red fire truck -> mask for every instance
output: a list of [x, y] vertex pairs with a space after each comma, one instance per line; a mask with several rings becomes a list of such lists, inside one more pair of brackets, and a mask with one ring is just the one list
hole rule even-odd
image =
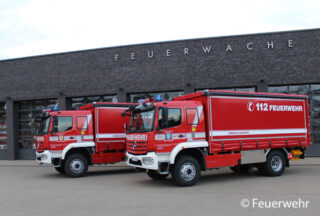
[[36, 152], [36, 159], [39, 164], [52, 164], [58, 172], [66, 174], [71, 177], [80, 177], [86, 175], [89, 165], [110, 163], [121, 162], [125, 157], [125, 128], [130, 119], [121, 117], [121, 113], [134, 104], [118, 103], [96, 102], [80, 107], [79, 110], [65, 111], [48, 111], [43, 113], [37, 135], [35, 138]]
[[304, 158], [304, 150], [310, 143], [309, 112], [307, 96], [303, 95], [219, 91], [207, 90], [175, 98], [171, 101], [165, 102], [143, 103], [126, 111], [126, 114], [131, 116], [131, 123], [126, 137], [127, 147], [127, 163], [132, 166], [146, 169], [149, 176], [154, 179], [165, 179], [170, 173], [175, 182], [181, 186], [191, 186], [198, 182], [201, 172], [211, 168], [230, 167], [237, 172], [246, 172], [253, 167], [257, 167], [261, 173], [271, 176], [280, 176], [289, 165], [289, 160], [294, 159]]

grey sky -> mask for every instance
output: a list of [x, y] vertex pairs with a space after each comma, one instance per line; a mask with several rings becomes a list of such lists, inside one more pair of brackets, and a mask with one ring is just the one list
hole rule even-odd
[[140, 43], [219, 36], [303, 29], [320, 28], [320, 0], [270, 0], [266, 1], [248, 0], [237, 1], [205, 0], [163, 0], [159, 1], [145, 0], [111, 0], [14, 0], [0, 0], [0, 59], [7, 59], [20, 57], [78, 50]]

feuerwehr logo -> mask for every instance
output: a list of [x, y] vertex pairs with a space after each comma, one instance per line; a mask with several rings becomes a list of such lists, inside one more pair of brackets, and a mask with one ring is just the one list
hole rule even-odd
[[133, 141], [133, 149], [136, 149], [136, 141]]
[[254, 111], [254, 106], [253, 102], [248, 102], [247, 107], [247, 108], [250, 112]]

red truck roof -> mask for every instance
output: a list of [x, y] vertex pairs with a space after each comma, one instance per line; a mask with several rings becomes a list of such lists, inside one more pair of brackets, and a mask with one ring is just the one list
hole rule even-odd
[[300, 99], [308, 99], [308, 95], [289, 94], [275, 93], [255, 92], [234, 91], [220, 90], [205, 90], [203, 91], [202, 91], [186, 95], [174, 98], [173, 100], [176, 101], [184, 100], [202, 96], [217, 95], [239, 96], [258, 97], [278, 98], [286, 98], [295, 99], [293, 98]]
[[126, 107], [138, 105], [135, 103], [120, 103], [104, 102], [95, 102], [79, 107], [79, 110], [85, 110], [95, 107]]

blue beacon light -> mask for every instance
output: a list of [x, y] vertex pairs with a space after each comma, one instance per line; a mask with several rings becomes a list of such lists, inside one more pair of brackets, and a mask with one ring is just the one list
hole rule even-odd
[[157, 102], [161, 102], [162, 100], [162, 96], [159, 94], [155, 96], [155, 101]]
[[52, 107], [52, 111], [58, 111], [58, 106], [56, 105]]

